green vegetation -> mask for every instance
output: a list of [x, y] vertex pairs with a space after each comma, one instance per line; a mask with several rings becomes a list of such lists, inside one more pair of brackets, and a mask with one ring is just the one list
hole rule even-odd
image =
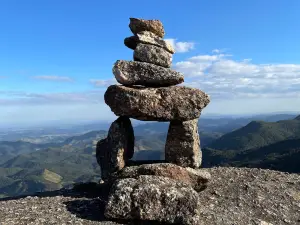
[[205, 148], [201, 151], [203, 151], [203, 167], [222, 166], [247, 167], [270, 169], [288, 172], [296, 173], [300, 173], [300, 139], [291, 139], [289, 140], [281, 141], [267, 146], [245, 150], [217, 150], [209, 148]]
[[43, 177], [44, 179], [53, 183], [61, 183], [62, 179], [62, 175], [61, 177], [60, 175], [50, 171], [46, 169], [45, 168], [43, 175]]
[[277, 142], [285, 140], [290, 139], [300, 138], [300, 120], [296, 119], [293, 120], [286, 120], [275, 122], [271, 122], [255, 121], [251, 122], [246, 126], [232, 132], [228, 133], [224, 135], [220, 138], [214, 141], [207, 147], [220, 150], [244, 150], [266, 146]]
[[[20, 141], [9, 142], [5, 141], [0, 142], [0, 197], [14, 196], [42, 191], [49, 191], [59, 189], [63, 187], [73, 187], [74, 184], [90, 182], [90, 186], [86, 187], [92, 189], [97, 186], [101, 173], [95, 157], [95, 146], [98, 140], [106, 137], [107, 131], [93, 131], [85, 134], [67, 138], [61, 142], [41, 144], [37, 144]], [[250, 123], [246, 126], [222, 136], [223, 133], [218, 131], [215, 127], [206, 132], [199, 130], [203, 155], [203, 167], [222, 166], [251, 167], [265, 168], [291, 172], [300, 172], [300, 116], [292, 120], [287, 120], [276, 122], [269, 122], [255, 121]], [[136, 130], [135, 154], [132, 160], [151, 160], [164, 159], [164, 149], [166, 138], [166, 133], [167, 123], [157, 123], [157, 126], [150, 123], [142, 126]], [[221, 128], [225, 127], [225, 122], [221, 120], [224, 123]], [[76, 186], [79, 189], [82, 185]]]

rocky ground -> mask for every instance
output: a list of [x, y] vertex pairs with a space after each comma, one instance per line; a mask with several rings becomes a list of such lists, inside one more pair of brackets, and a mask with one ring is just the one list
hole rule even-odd
[[[216, 224], [229, 225], [245, 225], [254, 224], [261, 225], [300, 224], [300, 174], [291, 174], [268, 170], [239, 168], [220, 168], [204, 169], [212, 174], [212, 178], [208, 188], [200, 193], [202, 221], [204, 225]], [[32, 196], [0, 199], [0, 225], [54, 224], [142, 224], [140, 221], [136, 222], [127, 223], [123, 221], [106, 221], [103, 215], [104, 207], [107, 197], [107, 190], [104, 185], [100, 187], [101, 194], [95, 195], [96, 191], [87, 195], [82, 191], [63, 190], [38, 194], [38, 196]], [[155, 224], [150, 221], [143, 224]]]

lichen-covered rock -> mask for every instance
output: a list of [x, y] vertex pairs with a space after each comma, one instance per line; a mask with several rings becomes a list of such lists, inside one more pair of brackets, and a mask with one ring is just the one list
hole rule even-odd
[[154, 46], [155, 45], [144, 44], [140, 43], [140, 45], [139, 43], [134, 51], [134, 60], [137, 61], [151, 63], [160, 66], [168, 68], [170, 68], [172, 64], [172, 54], [160, 47]]
[[141, 62], [130, 61], [118, 60], [114, 65], [113, 69], [113, 73], [117, 81], [122, 84], [127, 86], [136, 85], [141, 85], [151, 87], [161, 87], [174, 85], [182, 83], [184, 80], [183, 74], [173, 70], [159, 66], [154, 65], [149, 63]]
[[129, 87], [118, 85], [110, 85], [108, 88], [104, 96], [105, 102], [117, 116], [125, 116], [144, 121], [169, 121], [174, 120], [185, 121], [199, 118], [202, 110], [204, 108], [208, 105], [210, 101], [208, 95], [200, 90], [195, 88], [190, 88], [182, 86], [174, 86], [157, 88], [135, 87]]
[[163, 24], [158, 20], [147, 20], [135, 18], [130, 18], [130, 22], [129, 27], [133, 34], [135, 34], [139, 33], [143, 31], [149, 31], [153, 33], [162, 38], [164, 37], [165, 33], [163, 26]]
[[159, 163], [155, 164], [145, 164], [138, 166], [131, 166], [123, 168], [122, 170], [112, 175], [115, 179], [126, 178], [136, 178], [141, 175], [151, 175], [167, 177], [176, 180], [183, 182], [190, 185], [197, 191], [201, 191], [206, 188], [208, 183], [212, 176], [206, 171], [199, 169], [198, 170], [191, 168], [184, 168], [173, 164], [167, 163]]
[[97, 161], [101, 168], [101, 176], [103, 180], [107, 180], [111, 173], [121, 170], [125, 166], [127, 161], [133, 156], [134, 152], [134, 133], [132, 125], [130, 119], [127, 117], [120, 117], [112, 123], [108, 132], [108, 135], [106, 139], [101, 140], [97, 143], [96, 150], [96, 157]]
[[170, 53], [173, 54], [175, 53], [175, 49], [174, 48], [171, 44], [159, 37], [153, 33], [148, 31], [143, 31], [139, 33], [138, 33], [134, 36], [128, 37], [124, 39], [124, 44], [129, 48], [135, 50], [136, 46], [137, 48], [138, 43], [148, 44], [163, 48], [164, 49]]
[[138, 179], [131, 178], [123, 179], [116, 181], [111, 190], [105, 212], [106, 218], [115, 219], [142, 220], [155, 221], [170, 223], [176, 223], [184, 225], [199, 225], [201, 221], [199, 216], [200, 212], [199, 207], [201, 206], [198, 193], [190, 186], [184, 183], [165, 177], [144, 175], [137, 178]]
[[199, 168], [201, 164], [202, 158], [202, 153], [200, 147], [200, 140], [198, 132], [198, 119], [182, 122], [180, 121], [171, 121], [169, 127], [165, 149], [165, 160], [168, 162], [173, 163], [180, 166], [186, 167]]

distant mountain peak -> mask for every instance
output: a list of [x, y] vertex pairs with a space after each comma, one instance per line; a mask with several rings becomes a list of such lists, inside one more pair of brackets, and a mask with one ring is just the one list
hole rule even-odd
[[299, 115], [294, 119], [296, 120], [300, 120], [300, 115]]

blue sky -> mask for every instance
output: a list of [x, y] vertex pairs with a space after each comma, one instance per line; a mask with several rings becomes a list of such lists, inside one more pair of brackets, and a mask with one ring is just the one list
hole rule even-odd
[[177, 51], [173, 59], [173, 68], [184, 73], [186, 78], [185, 85], [199, 88], [211, 95], [211, 103], [203, 112], [207, 114], [214, 113], [235, 114], [272, 112], [277, 111], [300, 111], [300, 33], [299, 29], [300, 13], [300, 1], [296, 0], [251, 0], [236, 0], [158, 1], [154, 0], [147, 3], [139, 1], [49, 0], [29, 0], [25, 1], [15, 0], [5, 0], [0, 2], [0, 123], [36, 123], [54, 120], [103, 120], [115, 118], [103, 101], [103, 94], [107, 86], [114, 82], [111, 70], [114, 62], [119, 59], [132, 60], [132, 51], [123, 45], [124, 38], [132, 35], [128, 27], [130, 17], [162, 20], [166, 33], [165, 38], [175, 45]]

